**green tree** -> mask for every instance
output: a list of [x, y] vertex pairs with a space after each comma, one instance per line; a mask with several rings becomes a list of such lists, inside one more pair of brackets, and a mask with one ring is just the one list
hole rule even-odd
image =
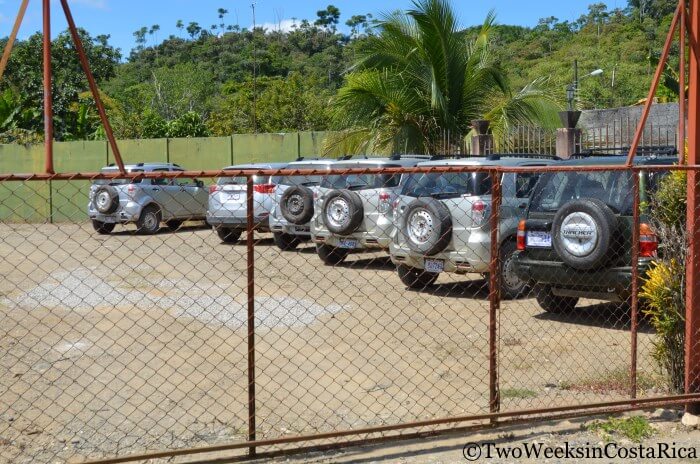
[[180, 33], [180, 35], [181, 35], [184, 28], [184, 22], [180, 19], [178, 19], [176, 23], [176, 27]]
[[489, 118], [496, 133], [511, 125], [536, 123], [544, 125], [555, 125], [557, 106], [541, 80], [533, 82], [518, 92], [511, 92], [506, 76], [492, 60], [489, 40], [494, 21], [493, 13], [489, 14], [476, 39], [471, 42], [457, 23], [453, 10], [447, 0], [422, 0], [413, 2], [416, 8], [405, 13], [393, 13], [378, 23], [378, 35], [369, 38], [361, 51], [361, 56], [333, 104], [335, 125], [344, 132], [334, 141], [333, 146], [343, 145], [346, 150], [398, 151], [403, 150], [433, 154], [439, 151], [445, 132], [459, 137], [468, 134], [471, 119]]
[[187, 27], [186, 29], [192, 40], [193, 39], [194, 39], [201, 34], [202, 30], [201, 26], [196, 22], [190, 22]]
[[317, 19], [314, 24], [321, 27], [325, 28], [333, 32], [336, 31], [340, 16], [340, 10], [333, 5], [328, 5], [326, 9], [317, 11]]
[[226, 30], [226, 25], [224, 19], [227, 14], [228, 14], [228, 10], [223, 8], [219, 8], [217, 12], [220, 23], [219, 25], [222, 32], [222, 35], [225, 30]]

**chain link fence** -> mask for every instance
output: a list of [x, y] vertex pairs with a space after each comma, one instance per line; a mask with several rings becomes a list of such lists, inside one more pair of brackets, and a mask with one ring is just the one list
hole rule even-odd
[[[289, 450], [300, 443], [337, 444], [353, 435], [369, 440], [477, 426], [495, 421], [688, 402], [688, 397], [675, 396], [684, 381], [668, 382], [675, 358], [663, 358], [659, 346], [679, 347], [666, 340], [653, 314], [632, 295], [655, 290], [644, 286], [659, 259], [673, 269], [670, 235], [650, 207], [669, 171], [624, 168], [622, 162], [600, 167], [587, 158], [562, 164], [541, 158], [504, 158], [483, 164], [468, 160], [440, 160], [415, 168], [417, 161], [365, 160], [341, 168], [324, 162], [285, 171], [270, 165], [267, 170], [193, 174], [132, 166], [128, 175], [5, 177], [0, 187], [0, 461], [46, 462], [156, 456], [226, 451], [226, 456]], [[52, 211], [67, 211], [44, 220], [49, 201]]]

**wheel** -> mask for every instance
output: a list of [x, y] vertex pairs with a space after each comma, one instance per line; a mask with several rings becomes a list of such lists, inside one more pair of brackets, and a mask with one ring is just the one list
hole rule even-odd
[[350, 250], [338, 248], [323, 244], [317, 244], [316, 247], [317, 253], [320, 258], [325, 264], [330, 265], [335, 265], [343, 262], [348, 255]]
[[421, 290], [435, 283], [439, 275], [436, 273], [431, 273], [420, 269], [414, 268], [404, 265], [398, 265], [397, 269], [399, 277], [403, 284], [407, 286], [410, 289], [416, 289]]
[[242, 233], [242, 229], [237, 229], [222, 227], [217, 227], [216, 230], [217, 234], [221, 240], [225, 243], [235, 243], [239, 240]]
[[138, 232], [143, 234], [152, 235], [158, 232], [160, 228], [161, 218], [161, 213], [160, 208], [154, 205], [149, 205], [143, 209], [140, 217], [137, 222], [137, 228]]
[[308, 223], [312, 218], [314, 213], [313, 192], [310, 188], [303, 186], [293, 186], [286, 189], [280, 200], [280, 212], [285, 219], [292, 224], [302, 225]]
[[93, 205], [97, 211], [103, 214], [112, 214], [119, 208], [119, 193], [115, 187], [108, 185], [103, 185], [95, 190], [93, 198]]
[[172, 231], [176, 231], [181, 227], [184, 222], [185, 221], [179, 220], [168, 220], [170, 221], [166, 221], [166, 226]]
[[361, 225], [364, 218], [364, 210], [362, 200], [356, 192], [347, 190], [334, 190], [325, 196], [323, 211], [323, 221], [330, 232], [339, 235], [347, 235], [352, 233]]
[[537, 301], [543, 310], [552, 313], [565, 313], [573, 311], [579, 299], [575, 297], [565, 297], [554, 295], [550, 286], [544, 285], [535, 285], [535, 293]]
[[296, 236], [290, 234], [282, 233], [274, 233], [273, 237], [276, 245], [283, 251], [290, 251], [296, 249], [300, 242]]
[[442, 202], [432, 198], [420, 198], [411, 202], [402, 216], [400, 232], [404, 234], [407, 245], [413, 252], [428, 256], [434, 255], [444, 250], [450, 243], [452, 236], [452, 219], [449, 209]]
[[517, 249], [516, 242], [508, 241], [501, 244], [499, 252], [500, 276], [500, 288], [501, 296], [505, 298], [512, 299], [520, 297], [527, 290], [527, 282], [519, 278], [515, 272], [514, 265], [514, 256]]
[[552, 235], [553, 247], [563, 262], [574, 269], [589, 270], [604, 264], [610, 257], [613, 244], [613, 235], [616, 231], [618, 226], [617, 218], [611, 209], [603, 202], [597, 199], [586, 198], [572, 201], [562, 206], [553, 218]]
[[100, 221], [92, 220], [92, 224], [94, 229], [98, 234], [102, 235], [106, 235], [112, 233], [116, 225], [117, 224], [111, 223], [107, 223]]

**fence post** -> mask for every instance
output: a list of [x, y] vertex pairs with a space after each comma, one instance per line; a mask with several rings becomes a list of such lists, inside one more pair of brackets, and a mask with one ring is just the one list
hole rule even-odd
[[[247, 315], [248, 373], [248, 441], [256, 441], [256, 435], [255, 365], [255, 308], [254, 253], [254, 189], [253, 178], [250, 174], [246, 179], [247, 187], [246, 196], [247, 234], [246, 238], [247, 252]], [[256, 449], [254, 445], [249, 448], [249, 456], [256, 456]]]
[[556, 155], [563, 159], [568, 159], [576, 153], [581, 144], [582, 130], [576, 127], [581, 113], [580, 111], [563, 111], [558, 114], [564, 128], [557, 129], [556, 140]]
[[[698, 187], [699, 176], [697, 170], [689, 170], [688, 174], [687, 221], [688, 245], [688, 256], [686, 270], [686, 310], [685, 393], [689, 394], [700, 392], [700, 227], [698, 227], [698, 208], [700, 208], [700, 191]], [[700, 34], [700, 0], [692, 0], [689, 18], [691, 19], [689, 27], [691, 50], [689, 58], [689, 87], [688, 110], [688, 157], [687, 161], [689, 165], [697, 165], [700, 157], [698, 156], [700, 133], [700, 90], [698, 86], [700, 82], [700, 45], [698, 41]], [[686, 413], [696, 415], [700, 414], [700, 403], [687, 404]]]
[[492, 134], [488, 133], [488, 129], [490, 124], [489, 120], [473, 120], [472, 125], [473, 129], [478, 133], [471, 138], [471, 156], [485, 156], [491, 154], [493, 151], [494, 142]]
[[489, 393], [489, 409], [491, 413], [500, 411], [500, 400], [498, 374], [498, 312], [500, 308], [500, 281], [499, 232], [500, 207], [502, 202], [500, 172], [494, 171], [490, 172], [492, 184], [492, 208], [490, 220], [490, 252], [491, 256], [489, 278]]

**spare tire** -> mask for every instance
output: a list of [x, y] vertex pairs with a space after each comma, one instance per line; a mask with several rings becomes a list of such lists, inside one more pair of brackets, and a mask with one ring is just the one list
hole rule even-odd
[[604, 264], [609, 256], [614, 234], [618, 227], [617, 218], [611, 209], [603, 202], [597, 199], [579, 199], [567, 203], [559, 209], [553, 220], [552, 237], [554, 249], [565, 264], [573, 268], [581, 270], [589, 270]]
[[409, 204], [402, 216], [400, 227], [409, 248], [414, 252], [430, 256], [443, 251], [450, 243], [452, 236], [452, 218], [449, 209], [441, 202], [432, 198], [417, 198]]
[[342, 235], [347, 235], [353, 233], [361, 224], [364, 218], [364, 210], [362, 200], [359, 195], [355, 192], [347, 190], [333, 190], [324, 197], [323, 219], [326, 226], [331, 233]]
[[314, 213], [313, 192], [310, 188], [303, 186], [291, 186], [285, 191], [280, 200], [280, 210], [283, 217], [291, 224], [302, 225], [311, 221]]
[[97, 211], [103, 214], [110, 214], [115, 212], [119, 206], [119, 194], [116, 188], [108, 185], [104, 185], [99, 187], [95, 192], [93, 198], [93, 205]]

